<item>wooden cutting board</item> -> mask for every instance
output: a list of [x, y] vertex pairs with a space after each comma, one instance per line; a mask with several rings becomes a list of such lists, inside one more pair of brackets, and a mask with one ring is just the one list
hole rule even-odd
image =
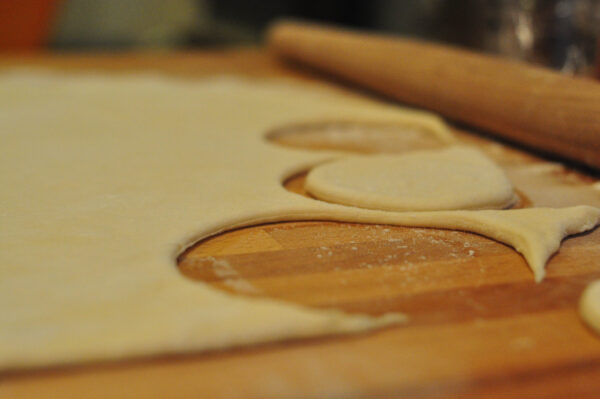
[[[548, 265], [548, 277], [538, 285], [521, 256], [509, 247], [475, 234], [452, 231], [314, 221], [260, 225], [229, 232], [201, 242], [178, 259], [183, 274], [239, 295], [264, 296], [316, 307], [329, 307], [370, 314], [401, 310], [412, 317], [409, 323], [373, 333], [293, 341], [209, 353], [11, 373], [0, 376], [0, 397], [122, 398], [203, 397], [309, 398], [368, 397], [428, 398], [561, 398], [566, 397], [597, 398], [600, 392], [600, 338], [581, 324], [575, 307], [584, 285], [600, 277], [600, 230], [567, 239]], [[306, 72], [293, 72], [256, 50], [169, 55], [145, 54], [111, 56], [29, 56], [0, 58], [0, 68], [21, 65], [51, 67], [70, 70], [138, 71], [151, 69], [184, 76], [231, 73], [313, 80]], [[519, 206], [565, 206], [582, 203], [600, 206], [600, 190], [592, 188], [595, 178], [457, 128], [460, 139], [483, 150], [504, 167], [519, 192]], [[386, 141], [378, 142], [378, 132], [356, 142], [333, 140], [318, 132], [310, 137], [292, 134], [274, 139], [278, 144], [315, 148], [344, 148], [356, 151], [402, 151]], [[302, 174], [285, 183], [288, 190], [304, 195]], [[217, 273], [226, 264], [229, 273]]]

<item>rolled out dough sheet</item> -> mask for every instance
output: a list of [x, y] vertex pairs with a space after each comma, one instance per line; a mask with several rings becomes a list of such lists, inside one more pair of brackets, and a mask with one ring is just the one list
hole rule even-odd
[[459, 229], [476, 232], [512, 245], [526, 257], [538, 280], [542, 278], [544, 265], [564, 236], [594, 227], [600, 216], [599, 209], [585, 206], [561, 209], [527, 209], [511, 211], [457, 211], [405, 213], [361, 209], [314, 200], [285, 191], [281, 183], [290, 175], [344, 155], [337, 152], [318, 152], [280, 147], [263, 139], [274, 128], [302, 123], [342, 120], [417, 125], [446, 142], [450, 133], [436, 116], [341, 96], [326, 90], [283, 83], [220, 78], [192, 81], [150, 75], [106, 76], [99, 75], [69, 76], [52, 73], [12, 71], [0, 74], [0, 369], [32, 367], [214, 349], [289, 338], [366, 330], [403, 321], [403, 315], [394, 314], [377, 317], [345, 314], [335, 310], [316, 310], [270, 300], [233, 296], [185, 278], [176, 269], [176, 257], [189, 246], [203, 238], [231, 228], [271, 221], [321, 219]]

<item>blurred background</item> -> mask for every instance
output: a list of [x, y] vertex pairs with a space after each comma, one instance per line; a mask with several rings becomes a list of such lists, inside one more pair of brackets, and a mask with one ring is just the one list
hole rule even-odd
[[46, 51], [77, 51], [186, 50], [260, 45], [266, 27], [275, 19], [285, 17], [324, 22], [390, 34], [416, 37], [501, 55], [551, 67], [566, 73], [600, 77], [600, 0], [384, 0], [358, 1], [323, 0], [317, 1], [285, 0], [240, 1], [232, 0], [0, 0], [0, 52]]

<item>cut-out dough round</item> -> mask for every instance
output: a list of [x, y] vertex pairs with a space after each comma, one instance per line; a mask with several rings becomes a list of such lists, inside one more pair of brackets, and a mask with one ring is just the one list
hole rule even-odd
[[588, 326], [592, 328], [596, 333], [600, 334], [600, 280], [596, 280], [589, 285], [584, 291], [581, 297], [579, 307], [581, 316]]
[[306, 190], [317, 198], [331, 202], [364, 208], [394, 211], [422, 211], [476, 209], [503, 209], [514, 203], [516, 198], [511, 183], [501, 169], [479, 151], [465, 147], [451, 147], [447, 149], [422, 151], [406, 155], [353, 157], [317, 166], [308, 173], [305, 186]]

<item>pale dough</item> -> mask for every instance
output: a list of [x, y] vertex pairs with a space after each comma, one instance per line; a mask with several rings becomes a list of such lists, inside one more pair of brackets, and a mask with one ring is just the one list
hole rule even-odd
[[589, 285], [584, 291], [580, 299], [579, 309], [582, 318], [596, 333], [600, 334], [600, 280], [596, 280]]
[[308, 173], [305, 185], [306, 190], [317, 198], [336, 203], [364, 208], [394, 211], [426, 211], [472, 209], [503, 209], [516, 201], [511, 183], [501, 169], [479, 151], [468, 147], [454, 146], [445, 149], [420, 151], [404, 155], [355, 156], [317, 166]]
[[74, 76], [16, 71], [0, 74], [0, 368], [7, 369], [205, 350], [281, 339], [365, 330], [405, 320], [400, 314], [377, 317], [345, 314], [335, 310], [316, 310], [275, 301], [230, 295], [179, 275], [175, 258], [189, 246], [203, 238], [231, 228], [273, 221], [319, 219], [459, 229], [476, 232], [511, 245], [525, 256], [538, 281], [543, 277], [545, 261], [559, 247], [562, 237], [590, 229], [599, 221], [600, 210], [587, 206], [559, 209], [536, 209], [403, 213], [363, 209], [327, 203], [287, 192], [281, 185], [287, 177], [342, 155], [336, 152], [316, 152], [278, 147], [263, 138], [272, 129], [299, 123], [344, 120], [417, 125], [440, 138], [449, 135], [445, 125], [435, 116], [348, 97], [313, 87], [265, 81], [248, 81], [224, 78], [190, 81], [149, 75], [121, 76]]

